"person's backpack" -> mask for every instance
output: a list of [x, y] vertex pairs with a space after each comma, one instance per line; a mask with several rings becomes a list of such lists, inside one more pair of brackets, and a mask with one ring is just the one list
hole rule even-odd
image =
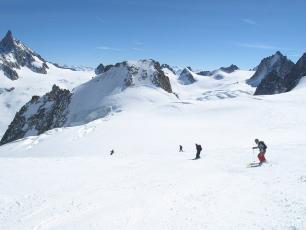
[[199, 149], [199, 151], [202, 151], [202, 149], [201, 145], [198, 145]]
[[267, 149], [267, 148], [266, 144], [262, 141], [260, 143], [264, 151], [265, 150]]

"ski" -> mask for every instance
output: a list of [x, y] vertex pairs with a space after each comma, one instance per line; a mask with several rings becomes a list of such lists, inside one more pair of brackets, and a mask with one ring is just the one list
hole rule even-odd
[[260, 163], [256, 163], [255, 162], [247, 164], [247, 166], [248, 168], [253, 167], [259, 167], [262, 165]]
[[201, 157], [192, 159], [193, 160], [199, 160], [200, 158]]

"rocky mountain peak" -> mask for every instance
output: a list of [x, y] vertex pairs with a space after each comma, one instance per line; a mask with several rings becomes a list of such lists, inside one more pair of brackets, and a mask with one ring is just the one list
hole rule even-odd
[[152, 84], [163, 89], [169, 93], [172, 93], [172, 89], [169, 78], [166, 76], [162, 69], [162, 67], [159, 62], [156, 61], [152, 59], [142, 59], [144, 60], [134, 61], [130, 61], [116, 64], [115, 67], [122, 65], [128, 69], [128, 76], [125, 80], [125, 87], [127, 87], [133, 85], [148, 83], [146, 84]]
[[100, 64], [99, 64], [95, 70], [95, 74], [98, 75], [104, 72], [105, 71], [105, 67], [102, 63]]
[[252, 86], [255, 87], [259, 86], [262, 81], [272, 72], [274, 71], [274, 75], [277, 74], [280, 78], [284, 79], [285, 76], [290, 72], [294, 65], [294, 63], [285, 56], [279, 51], [277, 51], [274, 55], [264, 58], [259, 64], [255, 73], [248, 81], [247, 79], [247, 83]]
[[4, 38], [0, 41], [0, 68], [8, 78], [12, 80], [16, 80], [19, 78], [18, 74], [16, 70], [20, 69], [22, 67], [27, 67], [32, 71], [37, 73], [46, 74], [49, 67], [44, 59], [38, 54], [33, 51], [21, 42], [15, 39], [11, 31], [8, 31]]
[[186, 67], [181, 73], [178, 79], [182, 84], [187, 85], [191, 84], [195, 82], [196, 82], [196, 80], [193, 75], [193, 73], [191, 69], [191, 67]]
[[[256, 89], [255, 95], [265, 95], [276, 94], [291, 91], [299, 82], [302, 77], [306, 76], [306, 53], [301, 57], [295, 65], [284, 56], [278, 51], [271, 57], [269, 57], [270, 61], [274, 63], [274, 65], [269, 65], [270, 69], [267, 69], [270, 71], [266, 71], [266, 74]], [[256, 70], [259, 71], [260, 69]]]
[[10, 52], [15, 46], [15, 41], [12, 33], [10, 30], [6, 33], [5, 37], [1, 40], [0, 45], [0, 51], [3, 52]]

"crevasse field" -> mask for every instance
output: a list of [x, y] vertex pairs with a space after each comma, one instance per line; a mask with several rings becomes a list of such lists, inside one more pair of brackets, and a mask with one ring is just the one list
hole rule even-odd
[[[306, 229], [306, 144], [305, 140], [306, 126], [306, 79], [302, 80], [298, 87], [289, 93], [271, 96], [252, 96], [254, 89], [244, 83], [254, 72], [248, 71], [236, 71], [220, 80], [197, 76], [198, 82], [191, 85], [180, 85], [175, 76], [168, 72], [174, 92], [179, 95], [180, 99], [160, 89], [142, 86], [130, 88], [119, 94], [114, 94], [113, 99], [117, 109], [108, 116], [82, 125], [52, 130], [38, 136], [29, 137], [0, 147], [0, 229], [11, 230], [45, 230], [63, 229], [67, 230], [86, 229], [129, 229], [133, 230], [180, 229]], [[268, 163], [256, 168], [246, 168], [247, 164], [256, 160], [252, 150], [255, 137], [265, 141], [268, 147], [266, 156]], [[195, 154], [195, 143], [201, 144], [203, 148], [200, 160], [193, 161]], [[183, 153], [177, 152], [180, 144], [185, 148]], [[110, 157], [110, 149], [116, 152]]]

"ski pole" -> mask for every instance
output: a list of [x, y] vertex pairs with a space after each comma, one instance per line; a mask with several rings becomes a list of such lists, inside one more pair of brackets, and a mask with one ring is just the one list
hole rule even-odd
[[254, 148], [252, 148], [253, 152], [253, 162], [255, 162], [255, 159]]

